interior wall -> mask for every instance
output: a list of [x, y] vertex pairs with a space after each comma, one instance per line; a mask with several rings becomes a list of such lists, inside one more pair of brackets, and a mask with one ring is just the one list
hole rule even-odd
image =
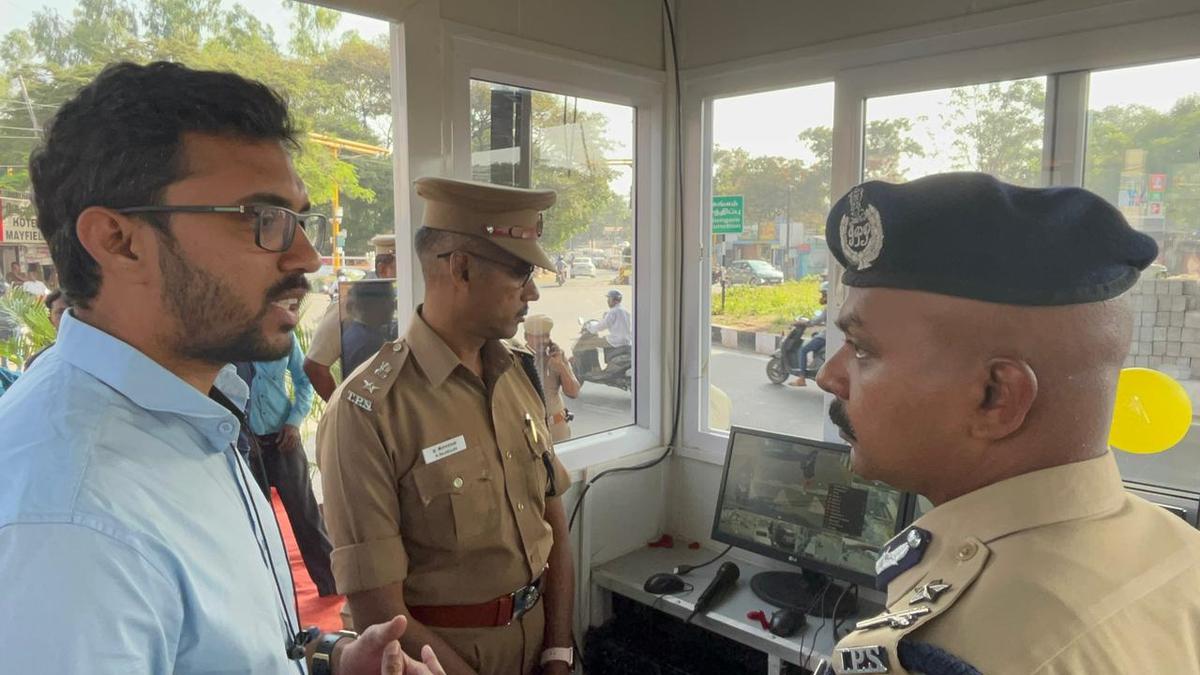
[[695, 69], [791, 51], [810, 49], [827, 45], [833, 48], [844, 48], [849, 40], [863, 45], [910, 41], [1008, 24], [1026, 23], [1038, 26], [1047, 35], [1071, 27], [1070, 12], [1110, 8], [1146, 19], [1186, 9], [1190, 3], [1173, 0], [948, 0], [923, 0], [919, 2], [898, 2], [874, 1], [851, 3], [799, 2], [792, 0], [751, 0], [735, 3], [724, 0], [688, 0], [679, 5], [680, 61], [682, 69]]
[[322, 0], [318, 2], [337, 9], [402, 22], [414, 11], [432, 11], [443, 20], [523, 39], [572, 50], [589, 55], [656, 70], [664, 69], [662, 0]]

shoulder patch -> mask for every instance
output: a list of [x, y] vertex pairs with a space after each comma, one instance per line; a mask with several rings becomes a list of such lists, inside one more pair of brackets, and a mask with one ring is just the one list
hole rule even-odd
[[370, 362], [356, 370], [345, 383], [345, 397], [351, 403], [368, 412], [373, 412], [374, 402], [387, 392], [396, 381], [410, 353], [410, 349], [402, 338], [393, 342], [385, 343]]

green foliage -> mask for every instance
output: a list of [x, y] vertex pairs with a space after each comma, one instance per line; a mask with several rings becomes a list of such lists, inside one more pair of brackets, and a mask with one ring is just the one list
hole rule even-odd
[[[39, 10], [27, 26], [0, 37], [0, 98], [15, 102], [0, 107], [0, 126], [28, 130], [4, 134], [0, 141], [0, 165], [25, 166], [38, 136], [33, 127], [44, 127], [59, 105], [90, 80], [109, 62], [171, 60], [196, 68], [225, 70], [263, 81], [285, 95], [299, 128], [384, 147], [390, 146], [391, 104], [389, 49], [386, 38], [369, 40], [352, 31], [339, 32], [340, 12], [303, 3], [283, 2], [291, 17], [292, 37], [286, 50], [280, 49], [273, 29], [241, 4], [228, 5], [219, 0], [79, 0], [67, 15], [50, 8]], [[352, 234], [392, 230], [392, 204], [374, 204], [379, 195], [392, 199], [390, 160], [385, 157], [367, 181], [360, 178], [361, 161], [348, 151], [335, 158], [329, 149], [304, 140], [294, 162], [318, 210], [330, 203], [336, 184], [346, 213], [356, 218], [346, 222]], [[0, 173], [0, 188], [6, 196], [26, 196], [31, 188], [26, 170]], [[350, 237], [346, 253], [359, 256], [367, 252], [370, 235]], [[22, 80], [33, 104], [33, 121], [26, 105]]]
[[819, 289], [820, 279], [816, 275], [772, 286], [757, 286], [739, 285], [726, 288], [723, 309], [720, 290], [714, 291], [711, 300], [713, 324], [735, 323], [752, 324], [759, 327], [768, 327], [773, 330], [785, 330], [799, 316], [813, 317], [821, 310]]
[[16, 335], [7, 340], [0, 341], [0, 358], [13, 362], [24, 363], [28, 358], [55, 341], [56, 332], [49, 319], [48, 311], [40, 299], [18, 288], [13, 288], [10, 292], [0, 297], [0, 312], [7, 323], [17, 325]]

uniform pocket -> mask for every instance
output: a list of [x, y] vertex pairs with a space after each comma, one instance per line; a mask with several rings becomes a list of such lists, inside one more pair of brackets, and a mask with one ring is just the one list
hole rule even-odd
[[[497, 500], [493, 488], [494, 478], [486, 460], [476, 448], [469, 448], [433, 463], [416, 467], [412, 471], [414, 486], [425, 511], [423, 522], [406, 524], [414, 538], [426, 540], [435, 547], [453, 551], [481, 534], [498, 528], [499, 514]], [[423, 537], [412, 531], [413, 527], [421, 528]]]

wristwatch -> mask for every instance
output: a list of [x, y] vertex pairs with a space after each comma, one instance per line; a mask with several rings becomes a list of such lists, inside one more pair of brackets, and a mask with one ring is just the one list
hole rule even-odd
[[539, 665], [544, 666], [550, 662], [555, 661], [561, 661], [566, 663], [570, 668], [574, 668], [574, 651], [572, 647], [558, 647], [554, 648], [547, 648], [542, 652]]
[[357, 632], [343, 631], [324, 633], [319, 639], [311, 660], [311, 668], [310, 675], [333, 675], [332, 656], [335, 646], [340, 640], [348, 638], [354, 639], [358, 637]]

